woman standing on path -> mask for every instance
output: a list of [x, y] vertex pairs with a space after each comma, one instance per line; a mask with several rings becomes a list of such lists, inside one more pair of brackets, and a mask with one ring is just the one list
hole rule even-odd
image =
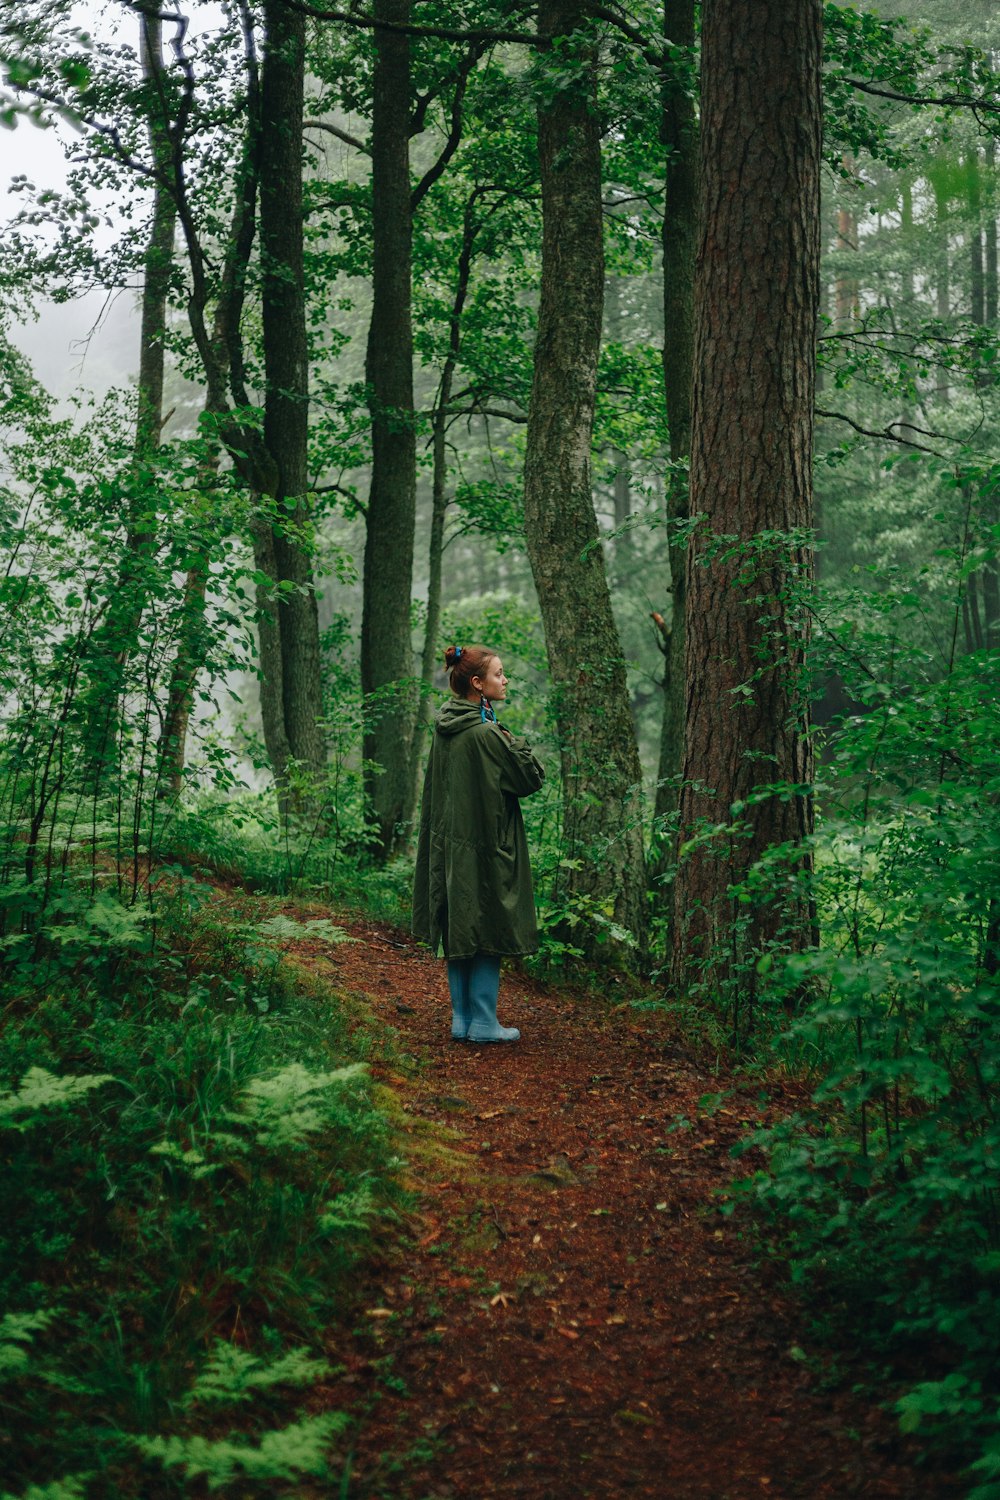
[[440, 942], [447, 959], [454, 1039], [476, 1042], [517, 1042], [520, 1031], [498, 1024], [497, 1005], [501, 956], [534, 952], [538, 944], [528, 851], [518, 799], [539, 790], [545, 776], [528, 743], [499, 726], [492, 706], [506, 699], [507, 680], [498, 654], [480, 646], [450, 647], [444, 655], [454, 697], [437, 714], [424, 786], [413, 896], [413, 933], [436, 950]]

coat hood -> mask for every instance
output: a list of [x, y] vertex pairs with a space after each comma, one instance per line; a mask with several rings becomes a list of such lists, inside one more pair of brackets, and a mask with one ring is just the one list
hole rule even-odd
[[452, 696], [440, 709], [436, 717], [435, 726], [437, 733], [446, 736], [452, 736], [482, 723], [480, 703]]

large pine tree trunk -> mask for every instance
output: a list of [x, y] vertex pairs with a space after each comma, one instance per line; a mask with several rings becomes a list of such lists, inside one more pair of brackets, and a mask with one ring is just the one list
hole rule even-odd
[[[663, 370], [672, 464], [681, 465], [689, 458], [691, 433], [691, 395], [694, 317], [694, 273], [697, 245], [698, 185], [697, 180], [698, 148], [695, 104], [682, 77], [665, 79], [663, 95], [662, 140], [667, 152], [665, 208], [663, 227], [664, 318]], [[687, 478], [674, 467], [667, 488], [668, 551], [671, 580], [671, 613], [669, 634], [664, 641], [664, 698], [655, 811], [659, 818], [673, 812], [677, 804], [676, 780], [683, 761], [684, 701], [686, 540], [678, 536], [678, 527], [689, 515], [689, 489]], [[695, 0], [664, 0], [664, 24], [666, 37], [673, 46], [693, 52], [695, 43]], [[656, 862], [661, 873], [669, 862], [667, 845]]]
[[[769, 891], [739, 903], [730, 892], [755, 861], [776, 845], [797, 844], [812, 832], [812, 801], [807, 790], [778, 797], [760, 789], [778, 781], [807, 788], [813, 777], [810, 744], [795, 686], [804, 648], [804, 622], [788, 590], [808, 580], [809, 550], [772, 536], [813, 525], [811, 473], [819, 255], [821, 0], [705, 0], [702, 17], [701, 153], [702, 221], [697, 272], [691, 479], [691, 513], [705, 516], [689, 552], [686, 728], [680, 864], [676, 876], [672, 964], [675, 983], [736, 981], [742, 1025], [752, 1018], [755, 954], [775, 942], [795, 949], [814, 940], [808, 902], [787, 885], [784, 900], [768, 900]], [[700, 829], [742, 823], [747, 829], [689, 845]], [[739, 538], [743, 548], [715, 544], [719, 536]]]
[[[600, 139], [592, 58], [585, 50], [576, 56], [577, 77], [561, 85], [539, 108], [539, 146], [543, 217], [542, 274], [524, 482], [526, 541], [543, 619], [560, 743], [565, 810], [563, 848], [568, 863], [567, 895], [586, 899], [643, 938], [645, 877], [642, 847], [639, 762], [620, 643], [612, 611], [591, 493], [591, 443], [602, 314], [604, 266], [603, 259]], [[541, 0], [537, 21], [544, 35], [569, 34], [585, 15], [579, 0]]]
[[[409, 166], [410, 78], [409, 42], [405, 34], [376, 30], [372, 134], [373, 302], [366, 363], [372, 425], [372, 477], [366, 520], [360, 681], [368, 704], [364, 756], [373, 769], [366, 783], [378, 834], [377, 852], [386, 857], [407, 838], [403, 821], [410, 802], [411, 761], [416, 705], [411, 620], [416, 478], [416, 450], [413, 420], [413, 352], [411, 306], [412, 216]], [[376, 0], [372, 10], [377, 19], [400, 23], [409, 20], [409, 0]]]
[[266, 376], [264, 438], [277, 475], [273, 525], [259, 528], [255, 543], [257, 565], [285, 589], [261, 625], [261, 653], [265, 684], [262, 694], [265, 739], [279, 785], [285, 780], [290, 756], [314, 783], [301, 800], [303, 807], [316, 807], [325, 759], [321, 667], [317, 606], [311, 563], [311, 524], [307, 499], [308, 411], [308, 364], [303, 257], [302, 152], [305, 34], [305, 17], [276, 0], [266, 0], [262, 95], [260, 214], [264, 362]]

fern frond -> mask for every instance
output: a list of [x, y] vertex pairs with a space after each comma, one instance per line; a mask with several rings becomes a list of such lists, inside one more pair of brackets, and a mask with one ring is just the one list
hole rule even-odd
[[218, 1340], [206, 1366], [199, 1375], [183, 1403], [187, 1407], [196, 1404], [234, 1404], [249, 1400], [258, 1392], [277, 1386], [309, 1387], [330, 1373], [332, 1368], [328, 1362], [314, 1358], [304, 1349], [295, 1349], [278, 1359], [268, 1362], [232, 1344]]
[[24, 1076], [18, 1089], [0, 1093], [0, 1126], [23, 1132], [39, 1122], [33, 1117], [37, 1112], [54, 1108], [60, 1108], [76, 1103], [91, 1091], [115, 1080], [109, 1075], [57, 1076], [40, 1067], [31, 1067]]
[[346, 1414], [337, 1412], [304, 1419], [285, 1428], [266, 1433], [257, 1447], [225, 1440], [212, 1441], [200, 1436], [137, 1438], [137, 1445], [147, 1457], [157, 1459], [166, 1467], [182, 1467], [187, 1479], [204, 1478], [210, 1491], [218, 1490], [238, 1476], [256, 1480], [292, 1479], [301, 1474], [323, 1476], [327, 1469], [327, 1451], [333, 1438], [345, 1430], [350, 1420]]

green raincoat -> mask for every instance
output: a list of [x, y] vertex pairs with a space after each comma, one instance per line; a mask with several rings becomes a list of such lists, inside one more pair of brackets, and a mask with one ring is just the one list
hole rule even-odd
[[534, 951], [538, 946], [528, 850], [518, 799], [539, 790], [545, 775], [525, 739], [508, 736], [497, 724], [482, 722], [479, 703], [456, 697], [444, 705], [437, 716], [424, 786], [414, 885], [412, 926], [414, 934], [437, 950], [440, 942], [448, 959], [468, 958], [476, 954], [515, 955]]

